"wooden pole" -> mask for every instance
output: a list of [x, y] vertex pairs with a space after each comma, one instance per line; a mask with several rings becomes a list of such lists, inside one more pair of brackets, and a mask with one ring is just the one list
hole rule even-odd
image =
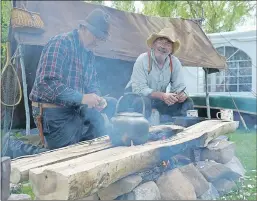
[[[3, 132], [6, 133], [9, 131], [11, 122], [12, 120], [12, 110], [13, 108], [6, 106], [2, 104], [1, 110], [2, 109], [4, 113], [4, 117]], [[6, 80], [4, 84], [9, 87], [12, 85], [11, 80], [12, 82], [10, 68], [7, 67], [6, 71]], [[6, 45], [7, 46], [6, 53], [7, 53], [6, 58], [6, 64], [7, 66], [10, 62], [11, 58], [11, 47], [10, 42], [7, 42]], [[9, 102], [11, 98], [10, 96], [12, 95], [6, 91], [0, 95], [5, 97], [2, 98], [5, 100], [7, 99]], [[2, 73], [1, 80], [3, 75]], [[1, 83], [2, 85], [2, 82]], [[6, 88], [7, 90], [7, 87]]]
[[23, 46], [21, 45], [19, 45], [20, 59], [21, 68], [22, 74], [23, 92], [24, 100], [25, 111], [26, 119], [26, 135], [29, 135], [30, 133], [30, 114], [28, 101], [27, 90], [26, 73], [25, 71], [24, 58]]
[[206, 99], [207, 114], [207, 118], [210, 119], [211, 119], [210, 108], [209, 98], [208, 85], [208, 69], [204, 68], [205, 74], [205, 85]]
[[[208, 68], [203, 68], [205, 73], [205, 84], [206, 100], [207, 114], [207, 118], [210, 119], [211, 119], [210, 108], [209, 99], [208, 84]], [[196, 19], [197, 22], [202, 29], [202, 24], [204, 20], [204, 11], [202, 7], [202, 17], [198, 19]]]
[[1, 160], [1, 200], [3, 201], [8, 200], [8, 199], [10, 195], [10, 181], [11, 165], [11, 161], [10, 157], [2, 157]]

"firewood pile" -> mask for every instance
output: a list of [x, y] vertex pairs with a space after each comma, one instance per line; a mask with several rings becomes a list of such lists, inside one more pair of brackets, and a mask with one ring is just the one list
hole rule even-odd
[[[142, 145], [113, 147], [107, 136], [89, 143], [83, 143], [30, 157], [13, 160], [11, 164], [11, 183], [17, 184], [25, 181], [29, 181], [37, 199], [43, 200], [147, 200], [199, 199], [216, 199], [233, 189], [236, 188], [235, 182], [245, 174], [241, 164], [235, 156], [235, 145], [227, 139], [224, 135], [234, 132], [238, 127], [238, 122], [232, 122], [217, 120], [207, 120], [187, 128], [175, 127], [168, 129], [166, 125], [160, 129], [172, 130], [172, 134], [167, 135], [163, 138], [158, 140], [154, 139]], [[155, 127], [150, 129], [151, 134], [158, 133], [162, 133]]]

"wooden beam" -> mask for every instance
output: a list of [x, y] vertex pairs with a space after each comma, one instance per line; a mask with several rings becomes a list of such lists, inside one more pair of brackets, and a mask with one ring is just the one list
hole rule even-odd
[[80, 199], [90, 195], [98, 191], [100, 188], [105, 187], [118, 180], [131, 174], [153, 167], [160, 162], [160, 156], [162, 148], [186, 144], [190, 141], [199, 139], [200, 143], [199, 146], [205, 146], [212, 139], [218, 136], [233, 132], [238, 128], [238, 122], [226, 122], [218, 120], [208, 120], [187, 128], [176, 135], [166, 140], [162, 141], [149, 142], [143, 145], [127, 147], [115, 147], [63, 162], [54, 164], [40, 168], [31, 169], [29, 172], [29, 179], [32, 185], [33, 191], [37, 198], [44, 200], [52, 199], [57, 200]]
[[81, 142], [81, 143], [62, 148], [50, 151], [44, 152], [39, 154], [13, 159], [11, 163], [11, 182], [15, 184], [19, 183], [23, 181], [28, 181], [29, 177], [29, 170], [33, 168], [40, 167], [72, 159], [78, 157], [101, 150], [112, 147], [112, 145], [110, 141], [108, 136], [105, 136], [101, 138], [97, 138], [93, 140]]
[[180, 132], [184, 129], [185, 129], [184, 127], [176, 125], [156, 125], [158, 126], [153, 126], [149, 128], [149, 133], [154, 134], [152, 133], [168, 132], [172, 132], [176, 133]]
[[[68, 160], [98, 151], [112, 147], [111, 143], [108, 136], [103, 137], [94, 139], [94, 140], [82, 142], [82, 144], [78, 144], [58, 149], [48, 152], [46, 152], [28, 157], [28, 156], [23, 157], [12, 160], [11, 182], [15, 184], [23, 181], [27, 181], [29, 178], [29, 170], [33, 168], [42, 167], [52, 164]], [[167, 132], [172, 132], [176, 133], [183, 130], [183, 127], [179, 126], [171, 125], [162, 125], [158, 126], [150, 127], [150, 133]]]

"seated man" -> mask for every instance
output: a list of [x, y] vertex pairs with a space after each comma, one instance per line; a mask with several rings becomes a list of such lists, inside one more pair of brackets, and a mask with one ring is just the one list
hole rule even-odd
[[[125, 90], [134, 92], [143, 96], [144, 98], [146, 109], [146, 118], [149, 118], [151, 114], [152, 108], [156, 109], [162, 114], [167, 114], [171, 116], [186, 116], [186, 111], [192, 109], [193, 109], [193, 101], [189, 98], [187, 93], [185, 90], [185, 86], [183, 78], [182, 66], [178, 58], [173, 55], [180, 48], [180, 42], [167, 34], [163, 30], [156, 34], [152, 34], [147, 40], [147, 44], [151, 49], [149, 52], [143, 53], [138, 57], [134, 65], [130, 81], [127, 85]], [[142, 107], [139, 98], [134, 98], [132, 104], [135, 111], [140, 112]]]
[[[36, 74], [35, 81], [30, 96], [32, 103], [32, 110], [34, 119], [41, 135], [42, 141], [46, 140], [47, 148], [54, 149], [64, 147], [78, 142], [84, 140], [89, 140], [102, 135], [108, 135], [108, 129], [105, 129], [104, 117], [100, 114], [104, 112], [109, 119], [114, 115], [117, 100], [110, 97], [101, 97], [96, 71], [94, 64], [95, 57], [93, 53], [95, 47], [105, 41], [109, 35], [109, 28], [108, 15], [98, 8], [87, 17], [85, 21], [81, 22], [79, 28], [67, 33], [60, 34], [50, 39], [43, 49]], [[11, 141], [10, 145], [15, 146], [15, 142]], [[90, 123], [89, 130], [85, 123]], [[28, 154], [36, 152], [30, 150]], [[15, 149], [15, 147], [10, 147], [10, 149]], [[21, 145], [20, 141], [18, 144]]]

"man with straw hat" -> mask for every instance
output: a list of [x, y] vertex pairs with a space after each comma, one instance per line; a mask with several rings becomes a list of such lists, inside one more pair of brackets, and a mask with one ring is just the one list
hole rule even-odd
[[[126, 89], [143, 96], [144, 98], [146, 109], [146, 118], [149, 118], [151, 114], [152, 108], [156, 109], [162, 114], [166, 114], [172, 116], [186, 116], [186, 111], [193, 109], [193, 101], [188, 96], [184, 82], [182, 68], [182, 66], [178, 58], [173, 55], [180, 49], [180, 41], [176, 39], [168, 28], [164, 28], [158, 33], [153, 33], [147, 40], [147, 44], [151, 51], [140, 54], [134, 65], [131, 79], [126, 87]], [[142, 106], [137, 98], [134, 98], [132, 108], [139, 112]]]

